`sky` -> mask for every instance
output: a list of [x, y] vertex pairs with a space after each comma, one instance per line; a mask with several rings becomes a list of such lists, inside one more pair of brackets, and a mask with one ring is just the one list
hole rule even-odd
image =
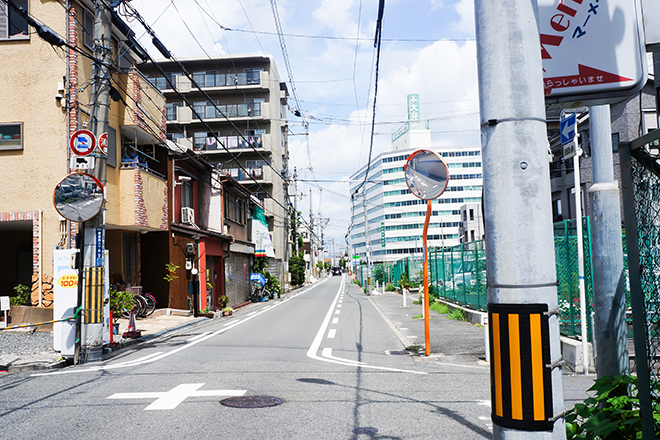
[[[281, 78], [289, 88], [289, 107], [302, 111], [309, 126], [307, 136], [300, 118], [289, 113], [290, 171], [296, 168], [299, 177], [297, 206], [305, 219], [309, 219], [311, 189], [311, 209], [316, 222], [321, 218], [328, 222], [323, 231], [326, 250], [338, 252], [346, 247], [345, 237], [350, 218], [349, 176], [367, 163], [371, 144], [376, 58], [374, 39], [379, 0], [133, 0], [132, 4], [176, 58], [247, 54], [271, 54], [274, 58]], [[421, 119], [429, 120], [433, 146], [478, 146], [480, 142], [476, 53], [473, 0], [387, 0], [384, 7], [372, 157], [391, 149], [391, 133], [407, 119], [406, 98], [407, 94], [419, 94]], [[133, 25], [139, 40], [154, 58], [162, 58], [141, 28]], [[278, 37], [274, 9], [276, 9], [284, 39], [284, 50]]]

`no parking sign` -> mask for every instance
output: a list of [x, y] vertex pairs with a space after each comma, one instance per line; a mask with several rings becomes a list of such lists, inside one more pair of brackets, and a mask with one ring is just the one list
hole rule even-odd
[[77, 131], [71, 136], [70, 141], [70, 147], [72, 151], [76, 154], [80, 156], [84, 156], [89, 154], [95, 150], [96, 144], [96, 139], [93, 133], [88, 130], [82, 129]]

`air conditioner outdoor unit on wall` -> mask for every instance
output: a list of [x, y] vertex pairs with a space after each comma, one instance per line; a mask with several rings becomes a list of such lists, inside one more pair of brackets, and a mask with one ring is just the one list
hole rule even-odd
[[190, 224], [194, 224], [194, 211], [192, 208], [188, 207], [182, 207], [181, 216], [181, 222], [184, 223]]

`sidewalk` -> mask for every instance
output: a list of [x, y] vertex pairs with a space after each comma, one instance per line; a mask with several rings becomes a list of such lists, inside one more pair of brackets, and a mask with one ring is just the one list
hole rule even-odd
[[[383, 316], [393, 329], [401, 341], [403, 347], [420, 346], [420, 350], [412, 357], [417, 362], [424, 362], [444, 364], [482, 366], [489, 375], [489, 365], [485, 359], [485, 336], [483, 327], [468, 322], [453, 320], [432, 310], [429, 314], [430, 321], [429, 332], [431, 354], [427, 357], [423, 348], [425, 341], [424, 318], [412, 318], [422, 314], [422, 305], [413, 304], [419, 295], [410, 295], [407, 299], [407, 306], [403, 308], [403, 295], [393, 292], [384, 292], [368, 296], [369, 300]], [[586, 392], [594, 383], [597, 374], [577, 374], [564, 367], [563, 372], [563, 385], [565, 408], [572, 408], [576, 403], [583, 402], [588, 396]]]
[[[67, 363], [58, 352], [54, 351], [52, 333], [33, 332], [30, 328], [0, 331], [0, 373], [6, 372], [29, 371], [64, 367]], [[128, 329], [128, 319], [119, 318], [119, 334], [113, 336], [114, 344], [103, 351], [114, 350], [159, 337], [166, 333], [209, 319], [205, 317], [195, 318], [188, 314], [166, 314], [164, 309], [155, 311], [153, 315], [147, 318], [137, 318], [136, 323], [136, 329], [141, 332], [141, 337], [137, 339], [124, 338], [120, 336]]]

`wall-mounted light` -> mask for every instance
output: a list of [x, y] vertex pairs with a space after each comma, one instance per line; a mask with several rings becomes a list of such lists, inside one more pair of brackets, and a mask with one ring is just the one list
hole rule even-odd
[[177, 180], [173, 183], [174, 187], [178, 186], [183, 184], [183, 182], [189, 182], [193, 179], [191, 177], [183, 175], [179, 176], [178, 176]]

